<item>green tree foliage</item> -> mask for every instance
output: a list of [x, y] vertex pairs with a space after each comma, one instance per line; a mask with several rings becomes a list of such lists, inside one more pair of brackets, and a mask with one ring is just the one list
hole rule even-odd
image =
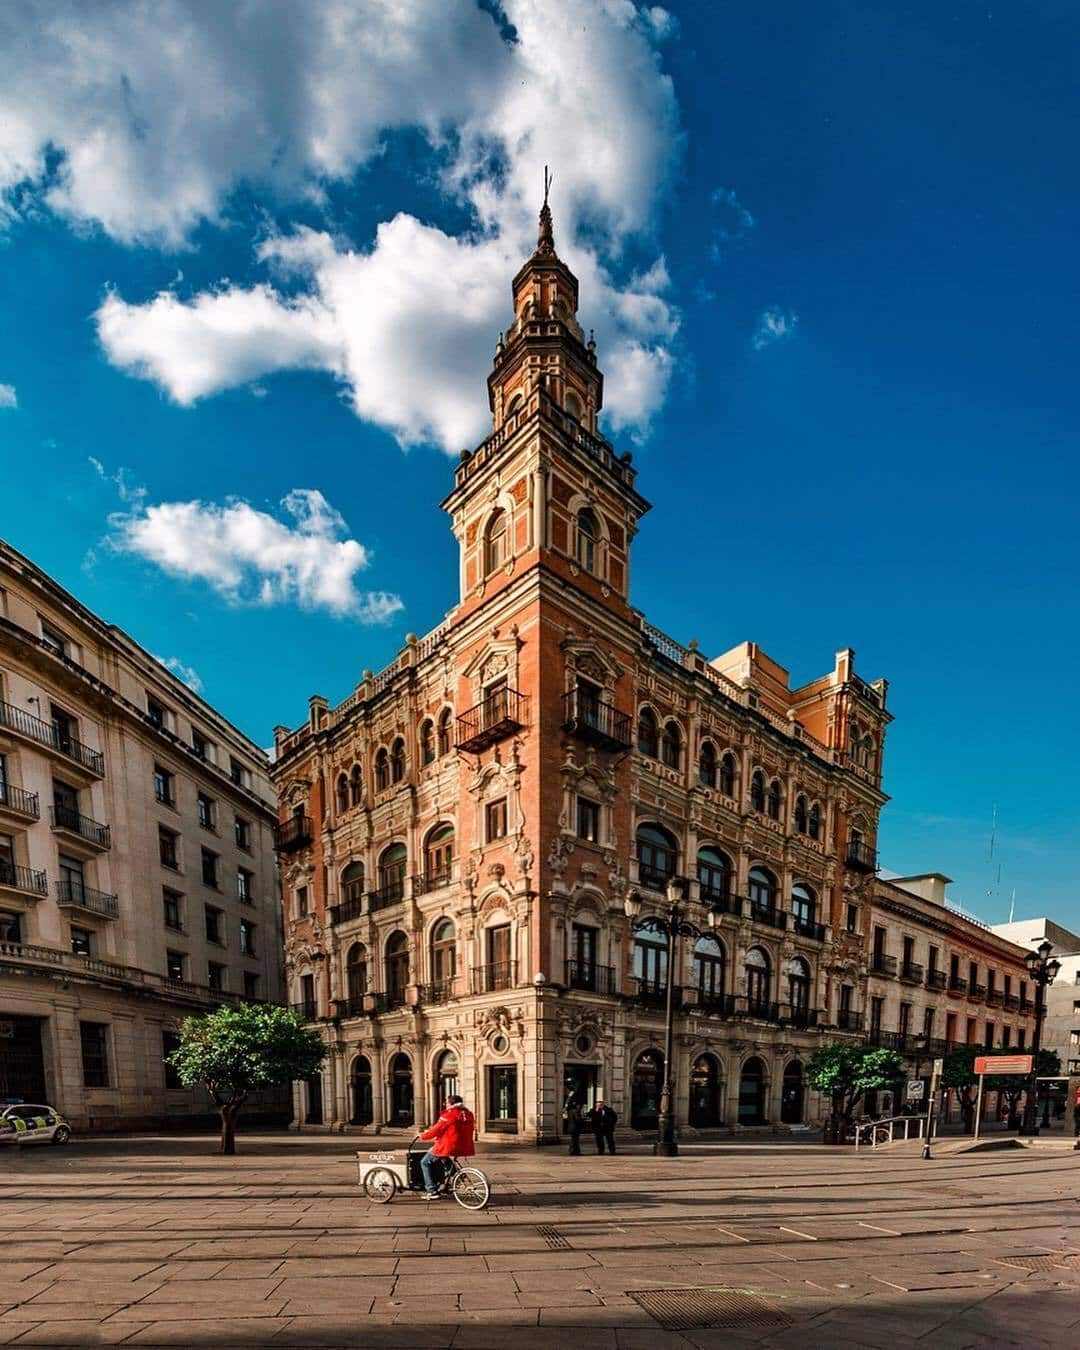
[[899, 1054], [891, 1050], [865, 1044], [834, 1042], [822, 1046], [812, 1054], [807, 1063], [807, 1080], [812, 1088], [829, 1096], [831, 1103], [831, 1117], [826, 1129], [826, 1142], [843, 1143], [849, 1132], [855, 1108], [867, 1090], [890, 1087], [903, 1076], [903, 1062]]
[[969, 1134], [974, 1132], [975, 1097], [977, 1082], [974, 1067], [975, 1058], [986, 1053], [983, 1047], [978, 1045], [961, 1045], [949, 1050], [944, 1057], [940, 1086], [943, 1091], [949, 1089], [956, 1091], [965, 1129]]
[[180, 1046], [169, 1058], [184, 1086], [205, 1086], [220, 1113], [222, 1122], [221, 1153], [235, 1154], [236, 1122], [248, 1094], [262, 1088], [287, 1085], [295, 1080], [309, 1078], [318, 1071], [324, 1058], [324, 1048], [318, 1033], [306, 1027], [292, 1011], [275, 1005], [242, 1004], [224, 1006], [206, 1015], [186, 1019], [180, 1030]]

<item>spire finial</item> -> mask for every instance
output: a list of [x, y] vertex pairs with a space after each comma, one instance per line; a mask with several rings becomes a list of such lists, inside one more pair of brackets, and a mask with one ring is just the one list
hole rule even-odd
[[552, 217], [549, 203], [549, 192], [554, 177], [549, 171], [549, 167], [544, 165], [544, 196], [541, 210], [537, 252], [542, 253], [554, 253], [554, 245]]

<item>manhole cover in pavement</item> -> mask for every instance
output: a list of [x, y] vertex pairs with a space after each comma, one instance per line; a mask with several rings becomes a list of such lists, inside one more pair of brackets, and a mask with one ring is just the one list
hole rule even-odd
[[558, 1249], [569, 1249], [570, 1245], [563, 1235], [553, 1226], [541, 1225], [536, 1228], [537, 1233], [543, 1238], [549, 1248]]
[[791, 1320], [786, 1314], [752, 1293], [730, 1289], [684, 1288], [655, 1290], [631, 1290], [625, 1292], [666, 1330], [679, 1331], [713, 1328], [788, 1326]]
[[1077, 1257], [1062, 1253], [1056, 1254], [1025, 1256], [1014, 1256], [1002, 1259], [1002, 1264], [1034, 1271], [1050, 1270], [1062, 1266], [1072, 1266], [1077, 1262]]

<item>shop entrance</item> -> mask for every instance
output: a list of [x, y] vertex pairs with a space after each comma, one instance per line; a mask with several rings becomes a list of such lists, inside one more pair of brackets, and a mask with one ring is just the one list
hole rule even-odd
[[[11, 1097], [47, 1104], [47, 1098], [42, 1040], [42, 1019], [10, 1016], [0, 1011], [0, 1100]], [[49, 1103], [60, 1109], [63, 1103]]]
[[[563, 1106], [573, 1096], [582, 1114], [586, 1114], [595, 1106], [598, 1087], [599, 1066], [594, 1064], [572, 1063], [564, 1063], [563, 1086]], [[562, 1130], [565, 1135], [568, 1130], [568, 1121], [563, 1117]]]

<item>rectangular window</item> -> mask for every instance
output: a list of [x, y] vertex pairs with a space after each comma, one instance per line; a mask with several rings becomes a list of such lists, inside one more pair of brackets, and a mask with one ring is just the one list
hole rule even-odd
[[316, 1006], [315, 983], [314, 974], [304, 974], [300, 980], [300, 998], [302, 1013], [306, 1020], [314, 1020], [316, 1016]]
[[987, 1050], [992, 1050], [994, 1046], [996, 1031], [996, 1024], [992, 1022], [988, 1021], [986, 1025], [984, 1044]]
[[929, 1041], [933, 1036], [935, 1016], [935, 1009], [931, 1007], [924, 1008], [923, 1021], [923, 1036]]
[[218, 866], [219, 860], [218, 855], [204, 847], [201, 851], [201, 871], [203, 883], [212, 888], [218, 888]]
[[1002, 1031], [1001, 1044], [1002, 1048], [1009, 1048], [1011, 1045], [1011, 1033], [1012, 1029], [1008, 1026], [1003, 1026]]
[[232, 782], [241, 786], [245, 785], [245, 770], [242, 764], [234, 757], [230, 755], [229, 768], [229, 775]]
[[209, 761], [210, 757], [210, 743], [204, 735], [193, 726], [191, 743], [194, 754], [200, 759], [204, 761]]
[[215, 829], [216, 819], [216, 804], [213, 798], [201, 791], [197, 795], [198, 818], [200, 824], [203, 828], [211, 830]]
[[839, 992], [839, 1012], [849, 1014], [852, 1010], [852, 1006], [854, 987], [846, 984], [841, 984]]
[[485, 809], [485, 831], [487, 843], [506, 837], [507, 833], [507, 802], [504, 798], [497, 801], [487, 803]]
[[903, 939], [903, 966], [908, 969], [914, 960], [914, 956], [915, 942], [913, 938], [905, 936]]
[[947, 1043], [951, 1048], [956, 1042], [957, 1014], [953, 1013], [948, 1013], [946, 1017], [946, 1033], [945, 1038]]
[[858, 929], [858, 905], [848, 903], [846, 913], [846, 922], [847, 932], [856, 933]]
[[107, 1039], [107, 1025], [94, 1022], [80, 1022], [80, 1036], [84, 1086], [91, 1088], [107, 1088], [110, 1084]]
[[237, 897], [241, 902], [251, 904], [254, 900], [254, 874], [246, 869], [238, 868], [237, 875]]
[[175, 950], [166, 950], [166, 974], [169, 979], [178, 980], [186, 980], [186, 954]]
[[223, 916], [221, 911], [207, 905], [204, 909], [205, 919], [205, 931], [207, 941], [220, 945], [224, 944], [223, 929]]
[[932, 974], [936, 973], [938, 969], [939, 955], [939, 948], [930, 945], [928, 959], [928, 972]]
[[239, 933], [240, 949], [243, 954], [249, 956], [255, 956], [255, 925], [248, 920], [243, 919], [239, 920]]
[[177, 1033], [170, 1031], [162, 1031], [162, 1054], [165, 1084], [165, 1088], [170, 1091], [181, 1090], [183, 1086], [177, 1069], [170, 1061], [170, 1057], [180, 1048], [181, 1040]]
[[884, 1004], [884, 999], [881, 997], [873, 997], [871, 1000], [871, 1010], [870, 1029], [872, 1035], [877, 1035], [881, 1033]]
[[180, 894], [167, 888], [163, 888], [163, 911], [164, 923], [166, 927], [177, 931], [182, 931], [182, 917], [181, 906], [182, 898]]
[[159, 854], [161, 865], [174, 870], [179, 870], [177, 847], [177, 834], [159, 825]]
[[593, 842], [599, 842], [599, 804], [579, 795], [577, 799], [577, 837]]
[[41, 640], [42, 644], [57, 655], [66, 657], [68, 650], [68, 640], [56, 630], [46, 625], [45, 621], [41, 621]]
[[169, 806], [175, 806], [175, 776], [161, 765], [155, 764], [153, 772], [154, 790], [156, 801]]
[[295, 894], [295, 908], [297, 916], [305, 916], [308, 912], [308, 907], [309, 903], [308, 890], [307, 886], [297, 887]]
[[210, 991], [221, 992], [226, 989], [225, 977], [227, 968], [220, 963], [208, 962], [207, 984]]
[[22, 942], [21, 914], [0, 909], [0, 942], [19, 944]]
[[1012, 990], [1012, 976], [1009, 974], [1004, 974], [1003, 979], [1003, 991], [1005, 996], [1007, 997], [1011, 996]]
[[899, 1014], [898, 1031], [901, 1038], [905, 1040], [910, 1033], [910, 1024], [912, 1005], [906, 1002], [901, 1002], [899, 1006]]
[[160, 730], [166, 728], [169, 714], [164, 705], [151, 693], [147, 692], [146, 697], [147, 717], [153, 726]]
[[966, 1043], [970, 1045], [977, 1044], [977, 1020], [974, 1018], [968, 1018], [966, 1024]]
[[236, 816], [234, 823], [235, 840], [237, 847], [249, 851], [251, 847], [251, 823], [242, 817]]
[[1026, 1045], [1026, 1028], [1018, 1028], [1017, 1037], [1018, 1035], [1018, 1048], [1023, 1049]]
[[974, 991], [978, 983], [978, 966], [976, 962], [969, 962], [969, 990]]
[[996, 971], [988, 968], [987, 975], [987, 988], [988, 994], [992, 994], [995, 992], [996, 984]]
[[258, 985], [259, 977], [256, 973], [248, 971], [243, 971], [243, 991], [245, 999], [258, 999]]
[[488, 1067], [488, 1092], [486, 1125], [488, 1130], [501, 1132], [516, 1133], [518, 1128], [517, 1084], [517, 1069], [515, 1065], [493, 1065]]
[[74, 955], [89, 957], [93, 955], [94, 935], [90, 930], [73, 926], [70, 930], [71, 950]]

